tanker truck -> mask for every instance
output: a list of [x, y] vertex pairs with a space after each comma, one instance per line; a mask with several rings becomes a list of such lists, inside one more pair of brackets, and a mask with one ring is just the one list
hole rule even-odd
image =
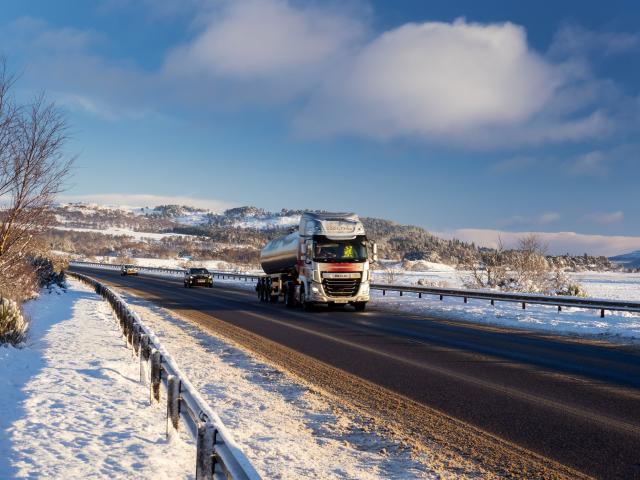
[[318, 304], [326, 304], [330, 306], [350, 304], [358, 311], [364, 311], [369, 298], [369, 287], [371, 275], [370, 265], [377, 260], [377, 249], [374, 243], [369, 244], [364, 227], [357, 215], [352, 213], [322, 213], [304, 212], [301, 217], [298, 228], [288, 235], [277, 238], [267, 243], [261, 251], [260, 260], [265, 276], [259, 279], [256, 288], [260, 302], [278, 302], [281, 298], [287, 307], [301, 306], [308, 311]]

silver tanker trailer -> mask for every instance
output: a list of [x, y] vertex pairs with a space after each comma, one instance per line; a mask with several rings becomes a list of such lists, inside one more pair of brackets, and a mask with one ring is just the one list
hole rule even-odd
[[305, 212], [301, 217], [300, 223], [297, 231], [275, 239], [266, 244], [260, 255], [261, 265], [266, 275], [259, 280], [256, 289], [260, 300], [264, 302], [277, 302], [281, 297], [287, 307], [303, 306], [306, 310], [319, 303], [331, 305], [352, 304], [357, 311], [364, 311], [366, 304], [369, 300], [370, 264], [376, 261], [376, 245], [368, 242], [363, 225], [355, 213], [317, 213]]

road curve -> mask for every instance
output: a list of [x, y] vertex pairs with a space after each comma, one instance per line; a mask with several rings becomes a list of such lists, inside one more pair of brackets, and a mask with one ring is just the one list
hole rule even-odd
[[346, 310], [306, 312], [286, 309], [283, 305], [259, 303], [250, 291], [218, 282], [213, 289], [183, 289], [179, 280], [147, 276], [121, 277], [117, 271], [72, 266], [72, 270], [87, 274], [172, 310], [214, 332], [228, 336], [326, 390], [393, 422], [395, 427], [418, 443], [436, 443], [483, 466], [489, 473], [506, 477], [569, 478], [582, 477], [640, 479], [640, 353], [638, 349], [509, 329], [374, 310], [363, 313]]

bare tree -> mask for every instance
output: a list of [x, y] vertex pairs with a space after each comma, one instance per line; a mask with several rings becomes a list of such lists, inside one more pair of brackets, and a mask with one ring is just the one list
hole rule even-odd
[[43, 95], [38, 96], [31, 104], [17, 106], [9, 94], [14, 78], [8, 75], [5, 61], [0, 59], [0, 201], [2, 205], [0, 212], [0, 292], [15, 291], [17, 282], [23, 281], [23, 277], [18, 278], [18, 272], [24, 272], [31, 250], [42, 234], [50, 228], [53, 218], [49, 210], [57, 194], [61, 192], [70, 171], [72, 160], [65, 158], [63, 147], [67, 139], [67, 124], [59, 109], [54, 104], [46, 102]]
[[509, 274], [509, 267], [508, 256], [501, 238], [499, 236], [496, 249], [479, 250], [478, 258], [471, 258], [461, 265], [462, 269], [469, 272], [469, 276], [463, 280], [464, 284], [469, 288], [497, 288], [502, 287], [507, 283]]

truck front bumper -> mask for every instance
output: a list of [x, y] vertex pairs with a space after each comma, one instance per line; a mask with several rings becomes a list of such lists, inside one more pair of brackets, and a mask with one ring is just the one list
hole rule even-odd
[[361, 284], [356, 295], [351, 297], [331, 297], [326, 295], [321, 284], [313, 281], [310, 285], [310, 301], [314, 303], [343, 303], [366, 302], [370, 300], [369, 286], [368, 283]]

